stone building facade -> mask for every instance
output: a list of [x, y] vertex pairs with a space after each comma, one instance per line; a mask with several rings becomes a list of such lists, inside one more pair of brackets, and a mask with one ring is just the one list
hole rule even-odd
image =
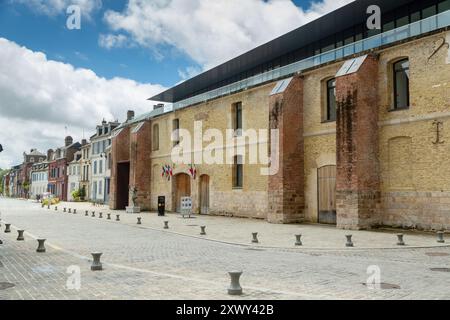
[[[286, 76], [279, 75], [261, 83], [211, 98], [213, 90], [206, 92], [211, 97], [203, 99], [201, 95], [187, 98], [183, 104], [176, 100], [173, 107], [158, 107], [148, 114], [129, 119], [114, 132], [112, 143], [112, 186], [111, 208], [122, 209], [129, 203], [129, 185], [138, 188], [138, 204], [146, 210], [156, 210], [158, 196], [165, 196], [167, 210], [178, 211], [181, 196], [192, 196], [194, 212], [265, 219], [274, 223], [329, 223], [345, 229], [366, 229], [382, 226], [390, 226], [431, 230], [450, 229], [450, 140], [446, 130], [450, 124], [450, 1], [399, 1], [398, 5], [408, 4], [408, 24], [402, 24], [401, 17], [394, 22], [394, 29], [381, 34], [379, 46], [370, 43], [377, 37], [353, 44], [353, 54], [347, 54], [334, 50], [332, 59], [325, 53], [311, 58], [312, 64]], [[202, 152], [227, 153], [239, 137], [232, 135], [227, 143], [211, 146], [211, 139], [191, 152], [189, 160], [181, 164], [174, 163], [173, 151], [178, 142], [173, 130], [182, 129], [195, 136], [194, 127], [200, 123], [204, 132], [210, 128], [227, 138], [227, 129], [235, 129], [237, 105], [239, 109], [241, 130], [278, 129], [277, 150], [271, 136], [261, 137], [256, 145], [267, 157], [277, 154], [278, 171], [270, 175], [260, 174], [267, 164], [245, 162], [239, 167], [234, 162], [207, 164], [195, 162], [195, 156]], [[246, 142], [234, 153], [247, 159], [254, 144]], [[182, 84], [169, 93], [174, 95], [186, 89], [189, 84]], [[338, 15], [350, 9], [357, 10], [362, 2], [337, 11]], [[414, 20], [416, 7], [420, 7], [418, 20]], [[432, 7], [435, 15], [428, 15]], [[241, 184], [236, 185], [236, 179], [241, 179]], [[326, 61], [316, 62], [317, 57]]]

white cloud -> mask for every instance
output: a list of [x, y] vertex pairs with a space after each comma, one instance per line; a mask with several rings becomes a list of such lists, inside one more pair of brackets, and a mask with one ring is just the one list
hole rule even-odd
[[0, 154], [0, 167], [7, 167], [20, 160], [23, 151], [36, 147], [43, 151], [62, 145], [65, 133], [64, 126], [68, 126], [70, 134], [76, 139], [81, 139], [83, 127], [87, 138], [91, 135], [95, 127], [104, 118], [108, 120], [124, 120], [127, 109], [133, 109], [138, 114], [151, 110], [153, 104], [145, 99], [164, 90], [161, 85], [141, 84], [134, 81], [122, 78], [105, 79], [98, 76], [92, 71], [87, 69], [76, 69], [69, 64], [48, 60], [45, 54], [32, 51], [6, 39], [0, 37], [0, 139], [5, 151]]
[[104, 35], [106, 34], [100, 34], [99, 39], [99, 46], [108, 49], [110, 49], [114, 47], [118, 47], [119, 48], [127, 45], [128, 39], [125, 35], [121, 34], [116, 35], [110, 34]]
[[51, 16], [55, 16], [61, 14], [66, 14], [67, 8], [71, 5], [77, 5], [81, 8], [81, 13], [84, 17], [91, 18], [93, 13], [99, 10], [102, 6], [102, 0], [10, 0], [11, 3], [17, 3], [26, 4], [29, 8], [35, 12]]
[[215, 66], [315, 19], [354, 0], [327, 0], [314, 2], [308, 10], [304, 10], [298, 7], [290, 0], [157, 0], [153, 1], [139, 0], [130, 0], [123, 12], [107, 11], [105, 15], [105, 20], [113, 31], [127, 32], [135, 43], [155, 51], [155, 47], [168, 45], [176, 48], [187, 55], [205, 69]]

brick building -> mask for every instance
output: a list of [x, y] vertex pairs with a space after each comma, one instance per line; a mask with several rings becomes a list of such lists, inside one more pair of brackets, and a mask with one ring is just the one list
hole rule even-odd
[[65, 138], [65, 146], [58, 148], [54, 151], [52, 149], [48, 150], [48, 158], [49, 166], [48, 164], [49, 171], [48, 178], [49, 192], [58, 198], [63, 201], [67, 201], [68, 183], [68, 177], [67, 172], [69, 163], [74, 160], [74, 156], [81, 148], [81, 144], [77, 142], [74, 143], [72, 137], [69, 136]]
[[[180, 84], [152, 98], [168, 104], [136, 118], [132, 116], [114, 131], [112, 145], [111, 208], [122, 209], [130, 202], [129, 185], [138, 188], [138, 203], [143, 209], [156, 210], [158, 196], [165, 196], [168, 210], [178, 211], [181, 196], [192, 196], [194, 212], [260, 218], [276, 223], [311, 222], [334, 224], [340, 228], [355, 229], [371, 228], [383, 225], [431, 230], [450, 229], [450, 141], [446, 129], [450, 124], [450, 0], [401, 1], [361, 0], [350, 4], [228, 62]], [[205, 137], [202, 145], [195, 146], [182, 164], [174, 163], [173, 151], [185, 141], [176, 133], [180, 128], [194, 136], [197, 126], [228, 138], [224, 144], [212, 143], [211, 136]], [[261, 174], [268, 164], [248, 162], [251, 149], [256, 146], [263, 156], [272, 156], [272, 166], [277, 163], [279, 168], [269, 175]], [[379, 5], [382, 13], [382, 30], [366, 29], [367, 9], [369, 5]], [[256, 143], [248, 143], [239, 132], [250, 130], [278, 129], [278, 138], [264, 133]], [[224, 163], [198, 163], [196, 156], [205, 152], [230, 155], [231, 161]]]

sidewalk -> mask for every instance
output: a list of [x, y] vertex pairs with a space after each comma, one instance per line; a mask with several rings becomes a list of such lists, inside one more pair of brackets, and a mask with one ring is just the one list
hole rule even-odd
[[[450, 246], [450, 237], [445, 244], [438, 244], [436, 234], [412, 231], [394, 230], [359, 231], [340, 230], [332, 226], [305, 224], [286, 225], [270, 224], [262, 220], [213, 216], [194, 215], [190, 218], [182, 218], [179, 214], [167, 213], [165, 217], [160, 217], [155, 213], [127, 214], [123, 211], [110, 210], [107, 206], [94, 206], [89, 203], [63, 203], [58, 204], [58, 214], [63, 213], [63, 207], [77, 209], [77, 214], [87, 219], [92, 219], [92, 211], [96, 212], [95, 220], [100, 218], [98, 212], [102, 212], [105, 223], [120, 223], [142, 228], [146, 228], [214, 241], [246, 246], [266, 248], [280, 248], [301, 250], [306, 249], [341, 250], [376, 249], [395, 249], [419, 247], [437, 247]], [[353, 235], [354, 248], [345, 248], [347, 234]], [[403, 233], [406, 246], [397, 246], [397, 233]], [[252, 244], [252, 232], [258, 232], [259, 244]], [[302, 234], [302, 246], [295, 246], [296, 234]], [[200, 226], [206, 226], [206, 235], [200, 235]], [[169, 230], [163, 229], [164, 221], [169, 221]], [[137, 226], [137, 217], [141, 217], [142, 224]], [[111, 213], [111, 220], [107, 220], [107, 213]], [[118, 213], [120, 217], [120, 222], [115, 221]], [[87, 209], [90, 217], [84, 217]], [[55, 210], [53, 205], [50, 210]]]

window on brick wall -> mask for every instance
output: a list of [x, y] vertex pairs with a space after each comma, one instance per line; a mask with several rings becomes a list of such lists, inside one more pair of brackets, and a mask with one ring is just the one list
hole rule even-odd
[[159, 150], [159, 126], [158, 124], [154, 124], [153, 126], [152, 135], [152, 150], [155, 151]]
[[232, 105], [232, 123], [235, 137], [236, 136], [242, 136], [242, 131], [243, 127], [242, 122], [242, 102], [238, 102]]
[[242, 162], [243, 157], [240, 155], [238, 155], [234, 157], [233, 170], [233, 174], [232, 172], [233, 178], [233, 188], [238, 189], [244, 188], [243, 187], [243, 160]]
[[179, 119], [174, 119], [173, 122], [173, 145], [175, 146], [179, 144], [180, 142], [180, 134], [179, 136], [180, 123]]
[[409, 107], [410, 103], [409, 76], [410, 78], [409, 59], [403, 59], [393, 64], [393, 70], [394, 102], [394, 110], [405, 109]]
[[326, 82], [326, 113], [325, 120], [328, 121], [336, 121], [336, 79], [331, 79]]

